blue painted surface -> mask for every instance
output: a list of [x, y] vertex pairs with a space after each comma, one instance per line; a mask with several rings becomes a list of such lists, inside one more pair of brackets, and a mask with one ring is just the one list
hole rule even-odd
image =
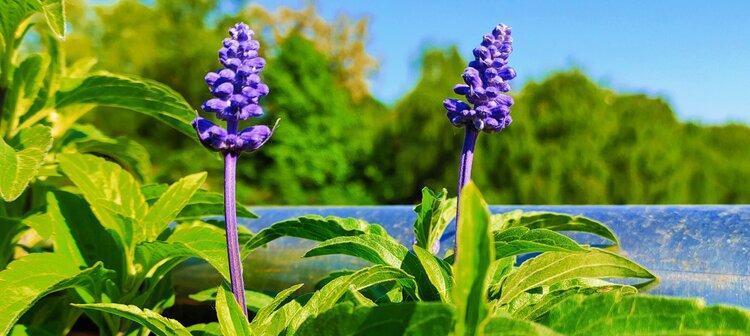
[[[750, 205], [733, 206], [491, 206], [492, 213], [500, 213], [518, 209], [529, 211], [550, 211], [587, 216], [601, 221], [610, 226], [620, 236], [622, 252], [657, 274], [661, 279], [660, 285], [651, 291], [656, 294], [702, 297], [709, 303], [722, 303], [750, 307], [750, 222]], [[289, 238], [283, 238], [271, 244], [265, 249], [257, 249], [246, 264], [248, 287], [263, 290], [278, 290], [294, 283], [313, 284], [328, 272], [337, 269], [362, 267], [364, 263], [350, 257], [329, 256], [301, 259], [302, 254], [315, 243]], [[412, 224], [415, 217], [411, 206], [381, 206], [377, 207], [259, 207], [251, 209], [261, 218], [241, 222], [255, 232], [278, 221], [307, 214], [331, 215], [343, 217], [355, 217], [383, 225], [391, 235], [408, 245], [413, 241]], [[590, 244], [602, 244], [606, 242], [593, 236], [582, 234], [573, 234], [578, 241]], [[454, 233], [451, 225], [443, 240], [444, 247], [452, 245]]]

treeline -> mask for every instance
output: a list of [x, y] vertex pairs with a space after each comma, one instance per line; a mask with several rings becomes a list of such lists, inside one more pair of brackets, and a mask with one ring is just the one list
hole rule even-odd
[[[258, 7], [247, 8], [235, 16], [220, 15], [213, 0], [157, 1], [151, 6], [128, 0], [92, 11], [81, 4], [73, 7], [73, 34], [65, 44], [69, 61], [96, 56], [100, 68], [136, 73], [169, 84], [196, 106], [209, 95], [202, 82], [203, 73], [216, 68], [216, 44], [232, 21], [243, 20], [258, 27], [268, 65], [263, 77], [272, 90], [263, 103], [268, 115], [259, 122], [270, 123], [281, 117], [281, 124], [272, 140], [259, 152], [240, 161], [238, 195], [248, 204], [345, 204], [412, 203], [423, 186], [455, 188], [461, 133], [447, 122], [441, 103], [450, 93], [466, 63], [454, 48], [425, 50], [422, 58], [420, 76], [415, 87], [390, 108], [370, 96], [363, 84], [374, 66], [364, 47], [366, 24], [344, 18], [328, 24], [311, 9], [270, 12]], [[660, 98], [618, 93], [597, 84], [580, 71], [568, 69], [515, 89], [514, 123], [500, 134], [481, 134], [473, 176], [491, 203], [519, 204], [688, 203], [750, 203], [750, 128], [744, 125], [707, 126], [679, 121], [670, 106]], [[150, 149], [158, 180], [171, 180], [190, 172], [209, 170], [211, 188], [220, 189], [221, 163], [218, 157], [176, 132], [155, 126], [149, 119], [113, 111], [104, 117], [100, 114], [90, 121], [111, 132], [132, 137]]]

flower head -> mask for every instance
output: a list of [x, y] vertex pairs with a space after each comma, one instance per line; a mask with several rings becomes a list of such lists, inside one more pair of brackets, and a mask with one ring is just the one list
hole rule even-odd
[[465, 96], [468, 103], [455, 99], [445, 99], [444, 104], [449, 120], [453, 125], [471, 127], [488, 132], [497, 132], [502, 130], [511, 123], [510, 109], [514, 102], [512, 97], [506, 94], [510, 89], [509, 81], [516, 76], [515, 70], [508, 65], [508, 58], [512, 50], [511, 27], [501, 24], [494, 28], [491, 34], [484, 35], [482, 43], [473, 52], [475, 59], [469, 63], [462, 76], [465, 84], [459, 84], [454, 87], [454, 92]]
[[244, 23], [238, 23], [229, 30], [230, 37], [224, 39], [222, 47], [219, 51], [219, 59], [224, 67], [216, 72], [210, 72], [205, 76], [205, 80], [209, 87], [214, 98], [207, 100], [202, 107], [204, 111], [216, 114], [219, 119], [226, 120], [245, 120], [251, 117], [259, 117], [264, 113], [259, 105], [259, 98], [269, 93], [269, 88], [261, 81], [259, 74], [265, 66], [265, 60], [258, 56], [259, 42], [253, 39], [254, 32]]
[[210, 72], [204, 77], [214, 98], [208, 100], [201, 106], [204, 111], [216, 114], [219, 119], [225, 120], [230, 127], [225, 129], [201, 117], [197, 117], [192, 123], [202, 144], [209, 149], [228, 152], [256, 151], [271, 137], [273, 130], [266, 125], [258, 125], [236, 132], [238, 122], [253, 117], [259, 117], [263, 115], [263, 111], [259, 104], [259, 99], [269, 93], [269, 88], [261, 80], [259, 75], [265, 65], [265, 60], [258, 56], [259, 42], [253, 39], [254, 32], [244, 23], [237, 23], [229, 30], [230, 38], [225, 38], [219, 53], [219, 61], [225, 67], [215, 72]]

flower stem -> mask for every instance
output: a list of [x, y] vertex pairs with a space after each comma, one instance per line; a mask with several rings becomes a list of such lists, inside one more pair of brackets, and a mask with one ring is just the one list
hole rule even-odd
[[[462, 190], [466, 184], [470, 181], [475, 146], [479, 132], [479, 131], [469, 125], [465, 126], [465, 136], [460, 161], [458, 184], [457, 188], [456, 229], [456, 235], [459, 229], [460, 203], [460, 198]], [[454, 242], [454, 251], [457, 251], [456, 242]]]
[[[245, 294], [243, 274], [238, 235], [238, 228], [236, 212], [236, 167], [239, 154], [229, 151], [224, 153], [224, 162], [225, 166], [224, 185], [225, 216], [226, 230], [227, 248], [230, 271], [230, 282], [232, 291], [236, 300], [247, 317], [247, 310], [245, 302]], [[229, 132], [236, 132], [237, 126], [237, 121], [231, 122], [229, 122], [227, 127]]]

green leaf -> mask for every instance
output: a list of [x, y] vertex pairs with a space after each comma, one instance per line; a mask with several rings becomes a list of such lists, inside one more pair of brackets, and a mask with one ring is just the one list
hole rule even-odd
[[172, 184], [164, 193], [149, 209], [142, 221], [145, 232], [145, 238], [148, 240], [154, 240], [174, 219], [204, 182], [207, 174], [204, 172], [185, 177]]
[[607, 239], [619, 246], [619, 241], [615, 233], [609, 227], [598, 221], [586, 217], [550, 212], [530, 212], [515, 211], [491, 216], [493, 229], [497, 230], [520, 226], [526, 227], [530, 229], [548, 229], [554, 231], [571, 231], [591, 233]]
[[45, 17], [50, 28], [54, 33], [60, 37], [64, 37], [65, 29], [64, 25], [65, 15], [64, 5], [62, 0], [4, 0], [0, 5], [0, 27], [3, 38], [6, 44], [14, 43], [14, 36], [18, 30], [20, 24], [27, 18], [35, 13], [40, 12], [44, 13]]
[[377, 225], [370, 224], [362, 220], [353, 218], [342, 218], [330, 216], [325, 218], [317, 215], [310, 215], [275, 223], [262, 231], [259, 231], [245, 246], [251, 250], [264, 245], [278, 238], [287, 236], [317, 241], [322, 241], [342, 236], [352, 236], [367, 233], [379, 235], [384, 235], [386, 234], [383, 228]]
[[142, 240], [146, 234], [142, 227], [134, 227], [138, 220], [144, 217], [148, 210], [148, 206], [140, 191], [140, 186], [129, 173], [116, 164], [95, 156], [71, 153], [59, 155], [60, 168], [67, 177], [76, 185], [90, 205], [93, 212], [103, 226], [117, 233], [119, 237], [127, 248], [132, 248], [135, 243]]
[[441, 192], [436, 193], [425, 187], [422, 190], [422, 200], [420, 204], [416, 206], [414, 210], [417, 215], [414, 225], [414, 231], [416, 243], [415, 245], [436, 253], [439, 248], [439, 240], [447, 226], [455, 217], [456, 209], [456, 198], [447, 199], [447, 192], [444, 188]]
[[65, 0], [40, 0], [42, 13], [44, 14], [48, 25], [51, 30], [57, 37], [62, 38], [64, 37], [66, 32], [65, 23], [65, 18], [66, 14], [65, 7]]
[[89, 286], [93, 282], [101, 280], [101, 264], [97, 264], [92, 267], [82, 270], [64, 256], [52, 253], [33, 253], [10, 263], [6, 269], [0, 272], [0, 291], [3, 297], [0, 301], [0, 334], [7, 334], [18, 319], [40, 299], [48, 294], [70, 288]]
[[178, 321], [164, 317], [157, 313], [147, 309], [142, 310], [136, 306], [111, 303], [97, 303], [95, 304], [74, 304], [74, 306], [84, 309], [99, 311], [122, 317], [137, 323], [146, 328], [158, 336], [191, 336], [190, 331], [180, 324]]
[[501, 258], [534, 252], [561, 251], [582, 251], [586, 250], [575, 241], [566, 236], [548, 229], [530, 229], [526, 227], [513, 227], [500, 231], [495, 231], [494, 236], [495, 258]]
[[488, 208], [474, 182], [469, 182], [461, 192], [460, 216], [457, 232], [457, 249], [455, 263], [453, 267], [454, 281], [452, 292], [452, 297], [456, 307], [457, 316], [456, 335], [474, 335], [480, 332], [480, 324], [488, 314], [488, 309], [486, 299], [486, 281], [490, 265], [494, 259], [494, 250], [492, 246], [492, 236], [490, 230], [490, 214]]
[[292, 320], [289, 326], [293, 332], [308, 318], [313, 317], [333, 307], [342, 296], [347, 293], [349, 289], [361, 290], [377, 284], [394, 281], [398, 283], [406, 283], [411, 282], [411, 286], [415, 286], [413, 278], [401, 270], [390, 266], [377, 265], [359, 270], [354, 273], [336, 278], [331, 281], [313, 294], [307, 302]]
[[112, 74], [103, 72], [99, 72], [84, 79], [72, 89], [58, 92], [56, 98], [56, 108], [62, 108], [74, 105], [81, 105], [90, 104], [128, 109], [151, 116], [187, 135], [192, 139], [196, 139], [195, 132], [191, 125], [192, 120], [196, 117], [196, 112], [185, 100], [180, 94], [163, 84], [134, 76]]
[[514, 266], [516, 262], [516, 256], [510, 256], [512, 257], [499, 258], [492, 262], [489, 272], [490, 275], [487, 279], [489, 297], [496, 298], [500, 294], [502, 285], [507, 276], [514, 271]]
[[484, 331], [483, 335], [488, 336], [563, 336], [543, 325], [526, 320], [516, 319], [505, 316], [497, 316], [488, 319], [484, 324]]
[[78, 152], [84, 154], [91, 154], [108, 158], [110, 160], [115, 162], [132, 173], [141, 181], [151, 181], [152, 168], [149, 154], [145, 147], [137, 142], [125, 137], [111, 138], [102, 133], [92, 125], [74, 125], [59, 142], [62, 144], [63, 152]]
[[635, 278], [648, 279], [647, 284], [656, 281], [656, 277], [646, 269], [632, 261], [620, 255], [600, 249], [593, 248], [584, 252], [547, 252], [526, 261], [511, 274], [505, 281], [500, 299], [500, 304], [508, 303], [524, 292], [538, 287], [551, 285], [564, 280], [583, 277], [588, 278]]
[[[256, 312], [262, 308], [270, 304], [273, 300], [273, 298], [263, 293], [250, 290], [245, 290], [245, 297], [246, 305], [249, 311]], [[190, 299], [200, 302], [213, 301], [216, 299], [217, 289], [215, 288], [211, 288], [189, 295]]]
[[245, 336], [252, 336], [247, 318], [244, 314], [242, 309], [235, 299], [232, 293], [222, 286], [218, 288], [216, 299], [216, 305], [217, 315], [221, 330], [224, 335]]
[[706, 306], [704, 302], [698, 299], [687, 299], [641, 295], [622, 295], [620, 292], [600, 295], [588, 296], [575, 296], [555, 306], [550, 312], [545, 324], [558, 332], [568, 335], [600, 335], [604, 336], [625, 335], [745, 335], [750, 334], [750, 312], [737, 308], [722, 306]]
[[[223, 194], [219, 193], [202, 190], [197, 190], [187, 203], [180, 213], [175, 217], [174, 221], [185, 221], [201, 219], [208, 217], [219, 216], [224, 216], [224, 201]], [[141, 191], [149, 204], [153, 203], [166, 192], [168, 186], [165, 184], [151, 184], [142, 186]], [[241, 203], [237, 203], [237, 216], [241, 218], [257, 218], [257, 216], [251, 212]]]
[[638, 291], [635, 287], [607, 282], [603, 280], [586, 278], [575, 278], [565, 280], [552, 285], [543, 287], [541, 293], [524, 293], [512, 301], [508, 305], [507, 310], [513, 317], [528, 320], [537, 320], [544, 315], [555, 305], [569, 297], [580, 294], [590, 295], [594, 294], [618, 291], [623, 294], [636, 294]]
[[302, 284], [297, 284], [281, 291], [273, 298], [271, 302], [264, 306], [258, 311], [253, 319], [250, 324], [252, 330], [256, 331], [260, 330], [262, 325], [266, 325], [269, 324], [277, 308], [295, 292], [304, 285]]
[[260, 335], [279, 335], [288, 328], [297, 315], [302, 309], [301, 305], [296, 301], [290, 301], [273, 313], [269, 319], [267, 319], [265, 323], [259, 325], [257, 329], [252, 329], [255, 334]]
[[308, 319], [299, 329], [296, 335], [300, 336], [313, 335], [341, 336], [392, 335], [408, 335], [415, 336], [428, 335], [432, 336], [447, 335], [452, 331], [454, 322], [453, 310], [449, 305], [437, 303], [404, 303], [370, 307], [354, 307], [350, 304], [340, 304], [314, 318]]
[[221, 331], [219, 324], [215, 322], [204, 324], [199, 324], [193, 325], [187, 328], [191, 332], [192, 336], [224, 336]]
[[440, 296], [441, 301], [449, 303], [452, 302], [450, 291], [453, 284], [453, 280], [450, 266], [442, 260], [423, 248], [415, 245], [413, 248], [415, 256], [416, 255], [429, 280], [438, 292]]
[[52, 240], [54, 249], [56, 253], [65, 257], [78, 266], [84, 266], [91, 265], [98, 261], [102, 261], [105, 267], [121, 273], [124, 260], [124, 250], [116, 248], [117, 243], [110, 234], [99, 223], [85, 201], [78, 196], [67, 192], [57, 190], [46, 193], [47, 209], [45, 213], [38, 214], [25, 219], [24, 223], [35, 230], [42, 238]]
[[26, 58], [15, 70], [11, 86], [9, 87], [4, 100], [3, 111], [3, 121], [7, 123], [7, 131], [9, 136], [15, 136], [21, 117], [28, 112], [37, 97], [39, 91], [42, 87], [43, 82], [50, 59], [46, 55], [40, 54], [34, 54]]
[[416, 289], [419, 293], [408, 292], [410, 296], [417, 296], [425, 301], [439, 300], [440, 296], [437, 289], [433, 286], [416, 256], [387, 234], [383, 235], [361, 234], [362, 235], [337, 237], [324, 241], [306, 253], [305, 257], [340, 254], [354, 256], [376, 264], [387, 265], [402, 269], [415, 278], [418, 285]]
[[355, 256], [376, 264], [389, 265], [400, 269], [404, 260], [409, 251], [403, 246], [389, 236], [382, 236], [376, 235], [362, 234], [354, 236], [345, 236], [333, 238], [323, 241], [317, 246], [307, 252], [303, 257], [309, 257], [339, 254]]
[[[172, 234], [164, 241], [145, 242], [137, 245], [135, 252], [135, 263], [140, 264], [144, 273], [154, 272], [153, 267], [169, 266], [161, 272], [165, 272], [188, 258], [196, 257], [204, 260], [223, 276], [225, 280], [229, 281], [229, 266], [226, 251], [225, 231], [208, 224], [198, 222], [198, 223], [178, 225]], [[172, 263], [164, 264], [164, 260], [177, 259]]]
[[25, 189], [29, 183], [37, 174], [52, 143], [49, 127], [38, 125], [36, 126], [22, 130], [12, 140], [7, 143], [0, 137], [0, 180], [0, 195], [6, 202], [10, 202], [16, 199]]
[[11, 261], [18, 236], [25, 230], [25, 227], [20, 220], [12, 218], [8, 218], [0, 216], [0, 269], [4, 269], [7, 263]]

